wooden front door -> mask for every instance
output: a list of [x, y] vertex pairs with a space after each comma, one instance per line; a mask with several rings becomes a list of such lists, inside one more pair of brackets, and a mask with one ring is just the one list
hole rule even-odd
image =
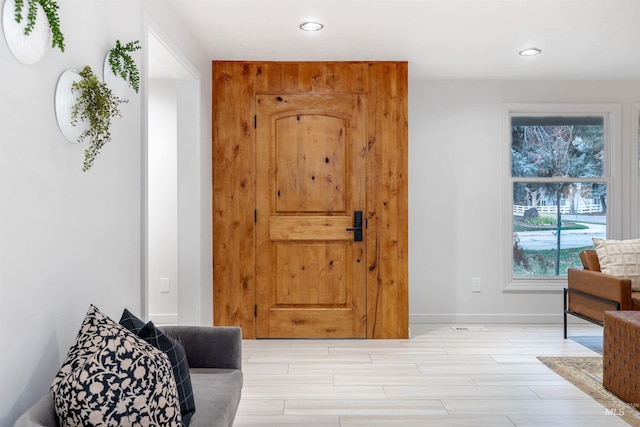
[[[365, 95], [356, 94], [256, 95], [256, 336], [266, 338], [366, 338], [366, 260], [365, 233], [354, 230], [354, 216], [366, 209], [365, 190], [366, 150]], [[362, 215], [362, 227], [366, 227], [366, 218]]]

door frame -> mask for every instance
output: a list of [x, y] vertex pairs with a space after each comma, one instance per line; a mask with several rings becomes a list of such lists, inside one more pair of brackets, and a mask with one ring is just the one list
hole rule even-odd
[[367, 270], [367, 338], [408, 338], [408, 64], [404, 62], [258, 62], [212, 61], [213, 219], [213, 300], [215, 325], [236, 325], [243, 328], [243, 338], [255, 338], [256, 295], [255, 280], [255, 225], [256, 215], [255, 192], [255, 95], [277, 93], [303, 94], [326, 93], [348, 93], [367, 94], [366, 209], [364, 213], [368, 226], [365, 232]]
[[[144, 13], [143, 20], [143, 80], [142, 88], [143, 100], [143, 144], [141, 157], [142, 165], [142, 224], [141, 313], [144, 318], [170, 324], [200, 324], [207, 321], [209, 310], [202, 306], [203, 279], [208, 281], [206, 274], [207, 259], [202, 259], [202, 226], [208, 215], [203, 215], [201, 172], [202, 155], [201, 74], [197, 67], [184, 55], [180, 49], [152, 18]], [[171, 208], [176, 209], [172, 233], [176, 235], [171, 241], [170, 255], [173, 277], [163, 274], [170, 279], [169, 293], [161, 295], [159, 277], [153, 277], [150, 273], [154, 260], [150, 258], [150, 245], [149, 240], [156, 231], [150, 230], [149, 211], [150, 184], [149, 167], [150, 136], [148, 128], [150, 119], [150, 82], [157, 79], [171, 80], [175, 88], [174, 106], [176, 123], [175, 136], [175, 158], [171, 159], [175, 168], [175, 202]], [[169, 295], [172, 300], [170, 304], [159, 304], [154, 300]], [[154, 304], [164, 309], [169, 306], [169, 310], [154, 310]]]

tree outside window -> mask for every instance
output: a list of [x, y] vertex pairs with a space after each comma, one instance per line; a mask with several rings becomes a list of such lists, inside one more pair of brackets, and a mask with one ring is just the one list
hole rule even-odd
[[605, 175], [605, 129], [603, 116], [511, 116], [511, 176], [513, 196], [513, 229], [512, 277], [518, 278], [566, 276], [567, 267], [580, 267], [578, 252], [592, 247], [592, 237], [606, 237], [607, 199], [607, 187]]

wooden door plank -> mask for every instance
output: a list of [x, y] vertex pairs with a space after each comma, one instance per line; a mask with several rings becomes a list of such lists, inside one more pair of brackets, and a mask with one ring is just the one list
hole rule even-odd
[[[256, 257], [256, 281], [268, 282], [277, 281], [277, 273], [269, 267], [278, 261], [275, 251], [271, 251], [271, 241], [269, 237], [270, 232], [268, 219], [271, 214], [271, 206], [276, 202], [271, 189], [271, 179], [256, 179], [256, 197], [255, 201], [258, 214], [256, 225], [256, 254], [270, 254], [270, 257], [264, 256]], [[261, 159], [255, 163], [256, 177], [272, 177], [275, 173], [270, 159], [275, 158], [275, 146], [269, 142], [274, 137], [268, 122], [269, 118], [259, 117], [260, 123], [256, 132], [256, 159]], [[259, 302], [264, 301], [272, 301], [269, 287], [257, 285], [254, 300], [257, 316], [261, 320], [269, 316], [268, 306]], [[256, 320], [255, 331], [257, 337], [271, 337], [270, 322]], [[256, 108], [256, 118], [259, 114], [259, 111], [262, 107], [261, 103], [266, 101], [262, 96], [255, 102]], [[269, 64], [269, 73], [280, 69], [282, 65], [273, 66]], [[257, 198], [257, 194], [268, 196]], [[270, 85], [273, 80], [269, 79]]]
[[301, 241], [346, 241], [353, 240], [353, 233], [346, 230], [353, 226], [353, 218], [349, 216], [334, 216], [330, 217], [322, 216], [275, 216], [270, 218], [269, 235], [272, 241], [286, 240]]
[[406, 187], [402, 188], [397, 176], [406, 163], [397, 163], [398, 152], [405, 153], [407, 141], [401, 139], [397, 128], [404, 123], [397, 122], [397, 111], [406, 102], [406, 98], [398, 98], [395, 64], [383, 63], [373, 63], [369, 68], [370, 74], [368, 130], [369, 134], [368, 149], [367, 187], [369, 228], [368, 233], [368, 254], [372, 257], [368, 270], [368, 338], [399, 338], [408, 336], [408, 304], [408, 292], [403, 289], [409, 286], [401, 270], [405, 269], [406, 259], [399, 258], [398, 246], [402, 246], [402, 253], [406, 253], [406, 238], [400, 239], [406, 232], [398, 233], [398, 218], [407, 215], [406, 206]]
[[[317, 309], [302, 313], [292, 320], [287, 313], [283, 311], [274, 313], [270, 320], [270, 329], [277, 330], [289, 329], [293, 332], [291, 338], [354, 338], [354, 326], [349, 321], [335, 321], [334, 309]], [[318, 325], [326, 325], [331, 323], [331, 327], [324, 327], [322, 328]], [[322, 332], [318, 334], [320, 327]]]
[[245, 338], [254, 337], [253, 303], [255, 296], [255, 254], [253, 213], [255, 204], [254, 151], [253, 104], [252, 65], [245, 63], [221, 62], [213, 65], [213, 145], [212, 149], [213, 159], [213, 259], [214, 280], [213, 287], [214, 325], [242, 325]]
[[282, 89], [284, 93], [301, 93], [308, 91], [300, 88], [301, 84], [299, 77], [299, 68], [304, 64], [296, 63], [285, 63], [281, 65], [282, 79]]
[[398, 313], [398, 325], [394, 337], [409, 338], [409, 319], [408, 304], [409, 300], [408, 249], [409, 232], [408, 227], [408, 106], [408, 63], [396, 63], [397, 93], [396, 92], [397, 113], [396, 121], [397, 137], [398, 178], [397, 182], [398, 216], [396, 220], [398, 231], [398, 255], [397, 264], [399, 288], [398, 297], [398, 304], [405, 308]]
[[[382, 337], [380, 330], [384, 320], [382, 313], [384, 303], [382, 282], [380, 276], [381, 248], [379, 235], [380, 231], [379, 220], [380, 216], [379, 209], [381, 204], [379, 191], [380, 185], [380, 168], [382, 151], [379, 146], [383, 143], [382, 134], [378, 143], [378, 124], [379, 118], [378, 107], [378, 85], [367, 86], [368, 93], [367, 116], [367, 213], [368, 223], [366, 245], [367, 243], [367, 338], [378, 338]], [[373, 64], [367, 68], [366, 76], [371, 71], [377, 69], [377, 65]], [[365, 81], [369, 81], [368, 76]]]
[[372, 87], [370, 80], [370, 69], [373, 64], [364, 62], [366, 63], [358, 63], [350, 64], [346, 72], [345, 77], [349, 84], [349, 91], [355, 93], [362, 93], [370, 91]]
[[301, 93], [324, 93], [324, 80], [322, 77], [320, 68], [322, 63], [314, 62], [309, 63], [303, 63], [299, 65], [298, 74], [298, 85], [297, 90]]
[[268, 91], [269, 84], [269, 80], [270, 72], [269, 74], [270, 63], [259, 63], [261, 62], [255, 64], [255, 80], [254, 85], [255, 93], [264, 93]]
[[265, 64], [268, 68], [267, 73], [268, 71], [267, 80], [268, 84], [265, 92], [257, 92], [260, 93], [280, 93], [284, 91], [284, 74], [283, 70], [286, 64], [279, 62], [270, 62]]
[[397, 259], [397, 245], [398, 241], [396, 219], [398, 215], [397, 200], [394, 196], [397, 186], [397, 172], [396, 159], [397, 141], [395, 121], [395, 105], [393, 101], [395, 93], [395, 68], [388, 63], [379, 68], [376, 80], [379, 84], [378, 103], [383, 116], [378, 118], [376, 133], [384, 135], [388, 143], [381, 145], [381, 167], [380, 194], [384, 204], [380, 208], [380, 225], [384, 233], [380, 236], [382, 252], [380, 267], [380, 272], [384, 291], [383, 302], [383, 314], [385, 321], [382, 328], [383, 337], [395, 336], [399, 307], [397, 271], [396, 265]]

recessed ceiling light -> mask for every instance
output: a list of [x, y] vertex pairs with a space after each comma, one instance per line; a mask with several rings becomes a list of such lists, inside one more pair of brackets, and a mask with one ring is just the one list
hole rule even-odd
[[527, 48], [529, 49], [525, 49], [519, 52], [519, 55], [524, 56], [534, 56], [539, 54], [542, 52], [541, 49], [535, 48]]
[[304, 31], [318, 31], [322, 29], [323, 29], [324, 25], [318, 22], [311, 21], [307, 21], [299, 25], [299, 28]]

